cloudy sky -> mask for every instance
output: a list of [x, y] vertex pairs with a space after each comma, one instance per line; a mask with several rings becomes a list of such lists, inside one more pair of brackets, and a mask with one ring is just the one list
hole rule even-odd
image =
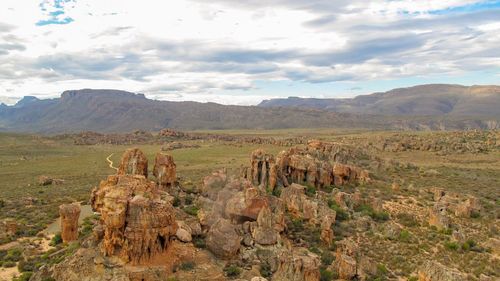
[[11, 104], [24, 95], [33, 95], [44, 98], [57, 97], [63, 90], [86, 88], [111, 88], [143, 93], [153, 99], [211, 101], [229, 104], [255, 104], [266, 98], [294, 96], [313, 97], [345, 97], [425, 83], [500, 84], [500, 1], [458, 0], [268, 0], [181, 0], [169, 1], [147, 0], [0, 0], [0, 102]]

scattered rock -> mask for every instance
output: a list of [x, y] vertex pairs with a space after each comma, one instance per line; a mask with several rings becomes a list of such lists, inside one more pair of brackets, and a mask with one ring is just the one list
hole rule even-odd
[[153, 174], [157, 179], [157, 184], [166, 190], [176, 185], [177, 178], [176, 173], [176, 165], [172, 156], [165, 154], [161, 153], [157, 153], [153, 170]]
[[455, 281], [466, 280], [466, 276], [462, 273], [456, 269], [447, 267], [438, 262], [429, 260], [430, 261], [425, 261], [421, 268], [418, 270], [419, 281]]
[[237, 254], [239, 250], [242, 238], [236, 231], [234, 225], [231, 224], [230, 221], [222, 218], [220, 218], [211, 226], [207, 236], [206, 242], [208, 249], [218, 257], [223, 258], [230, 258]]

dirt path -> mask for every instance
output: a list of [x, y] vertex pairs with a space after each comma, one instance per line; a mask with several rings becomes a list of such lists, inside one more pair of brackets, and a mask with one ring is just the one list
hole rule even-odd
[[113, 166], [113, 161], [109, 158], [111, 157], [115, 154], [113, 153], [109, 155], [106, 159], [109, 164], [109, 167], [115, 170], [115, 171], [119, 171], [117, 170], [119, 169]]

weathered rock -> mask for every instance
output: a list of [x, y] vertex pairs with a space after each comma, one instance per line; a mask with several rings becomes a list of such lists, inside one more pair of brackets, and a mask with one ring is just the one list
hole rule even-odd
[[335, 266], [339, 275], [339, 279], [350, 280], [357, 275], [357, 266], [356, 257], [358, 252], [358, 248], [357, 244], [353, 241], [349, 239], [345, 239], [336, 243], [337, 247], [336, 253]]
[[208, 249], [218, 257], [223, 258], [230, 258], [237, 254], [239, 250], [242, 238], [236, 231], [234, 226], [228, 220], [220, 218], [211, 226], [207, 236], [206, 242]]
[[80, 204], [76, 203], [70, 204], [64, 204], [59, 207], [60, 218], [61, 222], [61, 237], [63, 242], [67, 242], [74, 241], [78, 239], [78, 222], [79, 216], [81, 211]]
[[437, 202], [441, 200], [441, 198], [442, 198], [446, 195], [446, 191], [445, 193], [444, 189], [438, 188], [434, 188], [433, 194], [434, 200], [435, 201]]
[[466, 276], [462, 273], [456, 269], [447, 267], [435, 261], [427, 260], [429, 261], [425, 261], [421, 268], [418, 270], [419, 281], [459, 281], [466, 280]]
[[320, 281], [320, 273], [319, 268], [321, 263], [318, 256], [302, 248], [297, 248], [290, 252], [286, 251], [282, 253], [278, 256], [278, 266], [277, 270], [273, 276], [273, 280], [278, 281], [287, 281], [291, 280], [296, 281]]
[[118, 175], [142, 175], [147, 178], [148, 174], [148, 161], [146, 157], [142, 151], [137, 148], [133, 148], [127, 150], [123, 155], [121, 159], [120, 165], [118, 171]]
[[251, 171], [250, 169], [251, 176], [251, 180], [254, 185], [261, 186], [262, 189], [268, 188], [273, 191], [277, 182], [277, 173], [274, 156], [266, 153], [262, 149], [258, 149], [253, 151], [251, 155]]
[[38, 178], [38, 184], [42, 186], [51, 185], [53, 183], [53, 179], [47, 176], [46, 176], [43, 175]]
[[450, 225], [449, 219], [447, 215], [447, 208], [445, 204], [440, 204], [438, 201], [434, 206], [429, 209], [429, 224], [430, 226], [434, 226], [438, 229], [440, 230], [449, 228], [449, 223]]
[[168, 188], [172, 187], [176, 185], [177, 178], [176, 173], [176, 165], [172, 156], [166, 154], [158, 153], [156, 156], [153, 171], [154, 176], [157, 178], [157, 182], [160, 186], [164, 188]]
[[326, 246], [330, 247], [332, 244], [334, 237], [334, 233], [332, 228], [331, 227], [335, 220], [336, 219], [329, 216], [327, 215], [323, 217], [321, 224], [321, 232], [320, 237], [322, 241]]
[[460, 203], [456, 206], [455, 213], [455, 215], [461, 217], [470, 218], [472, 214], [476, 213], [477, 215], [480, 211], [480, 205], [479, 200], [475, 197], [468, 197], [464, 202]]
[[260, 210], [257, 220], [257, 227], [254, 228], [252, 232], [252, 237], [254, 238], [255, 242], [261, 245], [272, 245], [277, 243], [279, 234], [275, 230], [273, 226], [273, 217], [269, 207], [266, 206]]
[[127, 262], [140, 263], [145, 262], [156, 255], [165, 251], [169, 244], [170, 238], [175, 235], [178, 227], [175, 218], [174, 210], [170, 203], [162, 200], [157, 185], [138, 175], [120, 175], [118, 176], [109, 176], [107, 180], [101, 181], [100, 186], [93, 190], [91, 201], [93, 210], [101, 213], [100, 223], [104, 230], [104, 236], [101, 245], [102, 252], [107, 256], [116, 256]]
[[176, 232], [176, 237], [181, 241], [187, 243], [192, 241], [192, 236], [190, 232], [185, 229], [181, 228], [178, 228]]
[[212, 174], [205, 177], [204, 177], [201, 191], [204, 196], [208, 196], [211, 200], [216, 200], [217, 198], [218, 192], [223, 188], [224, 188], [227, 183], [228, 179], [225, 169], [221, 169], [212, 173]]

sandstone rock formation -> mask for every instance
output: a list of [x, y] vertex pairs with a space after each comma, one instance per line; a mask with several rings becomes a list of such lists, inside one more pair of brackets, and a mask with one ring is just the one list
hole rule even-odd
[[283, 251], [278, 257], [278, 266], [277, 270], [273, 276], [272, 280], [281, 281], [287, 281], [291, 280], [298, 281], [320, 281], [320, 273], [319, 268], [321, 264], [319, 257], [303, 248], [297, 248], [290, 251]]
[[126, 262], [139, 263], [145, 262], [157, 254], [165, 251], [169, 244], [170, 238], [175, 235], [178, 227], [176, 222], [173, 208], [167, 201], [163, 200], [156, 185], [140, 175], [118, 175], [111, 176], [101, 182], [99, 187], [93, 190], [91, 201], [93, 210], [101, 214], [100, 225], [104, 231], [101, 246], [102, 253], [107, 256], [117, 256]]
[[157, 153], [153, 170], [153, 174], [157, 179], [157, 184], [165, 189], [175, 186], [177, 178], [176, 173], [176, 165], [172, 156], [165, 154], [161, 153]]
[[356, 166], [344, 164], [350, 159], [353, 159], [356, 154], [353, 149], [349, 149], [342, 145], [317, 141], [311, 141], [306, 148], [294, 147], [279, 153], [276, 158], [260, 149], [253, 151], [251, 158], [251, 175], [247, 175], [247, 179], [251, 177], [253, 183], [257, 185], [269, 186], [272, 191], [278, 184], [286, 187], [294, 183], [305, 184], [319, 188], [335, 185], [343, 185], [350, 182], [366, 182], [370, 180], [368, 172]]
[[122, 156], [118, 172], [119, 175], [142, 175], [146, 178], [148, 175], [148, 161], [146, 157], [142, 151], [137, 148], [133, 148], [127, 150]]
[[279, 233], [274, 229], [273, 216], [269, 207], [265, 206], [260, 211], [257, 220], [257, 225], [252, 232], [252, 236], [256, 243], [262, 245], [272, 245], [277, 243], [279, 235]]
[[64, 204], [59, 207], [60, 218], [61, 230], [61, 238], [65, 243], [77, 240], [78, 238], [78, 221], [81, 211], [80, 204], [76, 203], [70, 204]]
[[335, 264], [340, 279], [346, 280], [350, 280], [354, 278], [357, 274], [357, 263], [356, 259], [358, 251], [358, 247], [354, 241], [347, 239], [343, 239], [345, 240], [340, 241], [336, 244], [337, 246]]
[[455, 281], [466, 280], [466, 276], [456, 269], [447, 267], [435, 261], [426, 261], [419, 270], [418, 273], [419, 281]]
[[428, 221], [430, 226], [434, 226], [438, 229], [440, 230], [449, 228], [449, 223], [450, 225], [449, 219], [447, 215], [447, 208], [446, 204], [441, 203], [437, 202], [434, 206], [429, 209], [429, 221]]
[[221, 218], [211, 226], [209, 231], [207, 237], [206, 241], [208, 249], [218, 257], [223, 258], [230, 258], [237, 254], [239, 249], [242, 238], [236, 231], [235, 226], [229, 222], [231, 221]]
[[325, 215], [327, 216], [324, 216], [322, 221], [321, 224], [321, 232], [320, 237], [322, 241], [326, 246], [330, 247], [332, 244], [334, 237], [334, 233], [332, 228], [331, 227], [335, 220], [336, 219], [331, 217], [333, 216]]
[[268, 188], [272, 191], [275, 187], [277, 182], [276, 167], [275, 160], [273, 155], [267, 154], [261, 149], [259, 149], [252, 152], [251, 157], [251, 175], [252, 183], [257, 186], [260, 186], [264, 188]]
[[460, 203], [456, 206], [455, 213], [456, 216], [468, 218], [473, 214], [479, 214], [480, 210], [481, 210], [479, 200], [475, 197], [470, 197], [465, 200], [465, 201]]

